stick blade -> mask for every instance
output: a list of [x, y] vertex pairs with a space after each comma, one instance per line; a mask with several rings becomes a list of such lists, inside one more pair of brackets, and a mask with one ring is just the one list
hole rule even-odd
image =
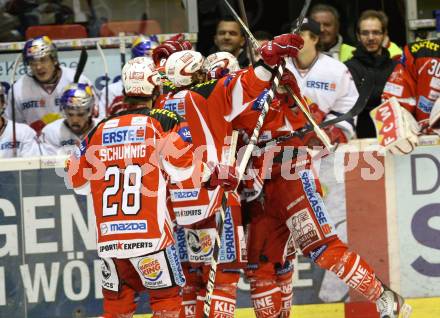
[[81, 50], [79, 61], [75, 72], [74, 79], [74, 83], [78, 83], [79, 79], [83, 72], [86, 64], [87, 63], [88, 55], [87, 51], [85, 47], [84, 46]]

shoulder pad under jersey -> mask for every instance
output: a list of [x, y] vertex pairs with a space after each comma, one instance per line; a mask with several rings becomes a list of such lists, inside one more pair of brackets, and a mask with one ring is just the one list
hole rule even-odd
[[205, 98], [206, 99], [208, 98], [214, 89], [218, 81], [216, 80], [218, 79], [213, 79], [196, 85], [190, 88], [190, 90], [195, 92], [199, 94]]
[[411, 53], [415, 58], [426, 57], [435, 57], [440, 58], [440, 40], [436, 39], [432, 40], [425, 40], [419, 41], [409, 44], [409, 50]]
[[168, 93], [176, 91], [177, 88], [171, 83], [173, 82], [168, 81], [164, 81], [162, 84], [162, 94], [168, 94]]
[[156, 109], [151, 109], [148, 115], [153, 118], [157, 120], [161, 125], [161, 126], [164, 132], [168, 131], [172, 129], [178, 124], [184, 121], [185, 121], [183, 117], [172, 111], [166, 109], [162, 109], [154, 108]]

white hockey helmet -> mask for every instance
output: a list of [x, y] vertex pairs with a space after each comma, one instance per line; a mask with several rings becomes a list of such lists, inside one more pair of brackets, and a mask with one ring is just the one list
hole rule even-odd
[[439, 97], [434, 104], [430, 114], [429, 121], [429, 125], [434, 131], [436, 133], [439, 135], [440, 135], [440, 97]]
[[217, 68], [219, 67], [224, 68], [229, 70], [229, 72], [234, 72], [239, 70], [240, 68], [237, 58], [235, 56], [228, 52], [217, 52], [212, 54], [207, 57], [205, 63], [205, 67], [208, 71], [212, 71]]
[[127, 96], [132, 96], [147, 97], [152, 96], [154, 90], [160, 83], [160, 75], [156, 69], [154, 64], [149, 57], [141, 56], [143, 57], [137, 57], [131, 60], [125, 64], [122, 70], [122, 81], [126, 97]]
[[166, 62], [165, 67], [166, 76], [174, 86], [178, 87], [182, 87], [190, 85], [193, 83], [193, 74], [200, 70], [204, 70], [204, 61], [205, 59], [202, 54], [196, 51], [188, 50], [176, 52], [170, 55]]

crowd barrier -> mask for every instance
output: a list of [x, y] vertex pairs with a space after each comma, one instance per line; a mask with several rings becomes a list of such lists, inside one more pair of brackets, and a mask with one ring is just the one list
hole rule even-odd
[[[102, 295], [100, 284], [101, 267], [96, 255], [94, 215], [90, 197], [77, 196], [65, 186], [62, 169], [65, 157], [43, 157], [39, 158], [0, 160], [0, 317], [56, 318], [97, 316], [100, 312]], [[440, 144], [437, 138], [429, 142], [433, 145], [417, 147], [412, 154], [400, 156], [382, 155], [374, 144], [356, 141], [337, 149], [334, 154], [317, 160], [315, 164], [325, 191], [325, 203], [342, 238], [372, 264], [382, 280], [408, 298], [440, 298]], [[363, 303], [360, 297], [352, 293], [331, 273], [321, 270], [304, 257], [298, 256], [295, 264], [294, 287], [294, 317], [370, 318], [377, 317], [374, 306]], [[237, 300], [238, 308], [250, 307], [249, 285], [241, 278]], [[304, 308], [304, 312], [312, 312], [312, 307], [299, 305], [337, 303], [337, 305], [322, 305], [326, 314], [311, 316], [297, 314]], [[440, 316], [440, 306], [430, 307], [430, 315], [416, 316], [427, 318]], [[144, 296], [140, 302], [138, 313], [150, 312]], [[237, 317], [253, 317], [249, 311], [238, 311]]]

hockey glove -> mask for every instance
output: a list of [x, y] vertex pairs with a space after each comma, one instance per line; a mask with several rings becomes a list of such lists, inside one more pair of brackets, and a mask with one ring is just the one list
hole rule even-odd
[[185, 50], [191, 50], [192, 48], [192, 44], [188, 41], [179, 39], [175, 40], [172, 37], [171, 39], [164, 42], [153, 50], [152, 55], [153, 60], [156, 66], [161, 66], [162, 62], [162, 60], [165, 60], [173, 53]]
[[285, 69], [280, 81], [280, 85], [277, 87], [277, 91], [276, 93], [278, 98], [289, 105], [289, 107], [291, 107], [295, 104], [295, 100], [287, 90], [284, 86], [289, 86], [297, 97], [301, 97], [301, 93], [296, 80], [295, 76], [287, 69]]
[[294, 58], [298, 55], [299, 50], [301, 50], [304, 42], [300, 35], [293, 34], [282, 34], [284, 35], [277, 36], [271, 41], [269, 41], [262, 46], [259, 50], [259, 52], [263, 60], [267, 65], [272, 67], [280, 63], [281, 59], [288, 56]]
[[[347, 137], [343, 130], [340, 128], [333, 125], [326, 127], [323, 129], [329, 138], [331, 142], [331, 143], [336, 145], [338, 144], [347, 143], [348, 141]], [[304, 136], [303, 140], [304, 144], [311, 148], [318, 146], [324, 147], [324, 145], [320, 138], [317, 136], [315, 132], [309, 132]]]
[[386, 150], [393, 154], [407, 154], [413, 151], [418, 142], [418, 136], [420, 133], [420, 127], [411, 113], [401, 106], [395, 97], [391, 97], [391, 98], [369, 112], [375, 126], [378, 142]]
[[215, 164], [209, 163], [210, 168], [212, 172], [210, 177], [208, 181], [203, 185], [209, 190], [214, 190], [218, 186], [222, 187], [226, 191], [233, 191], [237, 188], [238, 184], [238, 175], [237, 171], [234, 166], [230, 166], [222, 164], [218, 164], [214, 166]]

